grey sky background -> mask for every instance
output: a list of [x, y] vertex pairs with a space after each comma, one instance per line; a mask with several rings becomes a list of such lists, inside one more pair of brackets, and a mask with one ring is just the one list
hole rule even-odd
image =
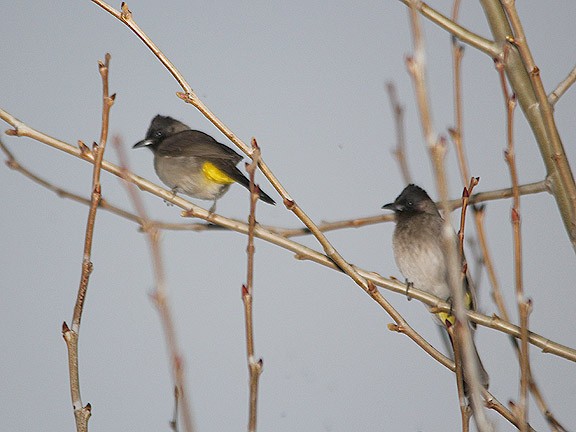
[[[406, 109], [409, 163], [415, 181], [437, 197], [404, 60], [412, 49], [406, 7], [397, 1], [336, 2], [175, 2], [130, 1], [135, 20], [175, 64], [207, 105], [244, 141], [256, 136], [268, 164], [301, 207], [317, 222], [380, 214], [382, 205], [393, 200], [404, 186], [390, 151], [395, 144], [394, 123], [383, 83], [393, 79]], [[295, 260], [291, 253], [257, 240], [254, 311], [256, 354], [264, 359], [259, 408], [259, 430], [350, 431], [459, 431], [459, 412], [454, 377], [405, 337], [386, 330], [391, 319], [348, 278], [310, 263]], [[101, 84], [96, 62], [111, 52], [110, 89], [118, 95], [110, 119], [110, 132], [121, 136], [127, 149], [143, 138], [151, 118], [158, 113], [172, 116], [229, 144], [200, 114], [174, 96], [179, 86], [141, 42], [121, 23], [87, 0], [57, 2], [10, 2], [3, 5], [1, 107], [33, 127], [69, 143], [98, 141], [101, 115]], [[3, 166], [0, 175], [2, 185], [0, 341], [0, 417], [3, 430], [75, 430], [69, 392], [66, 348], [60, 332], [62, 321], [70, 321], [79, 280], [87, 207], [60, 198]], [[168, 362], [158, 316], [148, 296], [152, 288], [152, 273], [145, 239], [130, 222], [100, 210], [97, 217], [93, 255], [94, 265], [80, 335], [80, 367], [83, 402], [93, 404], [90, 430], [167, 430], [173, 404]], [[164, 233], [162, 244], [169, 278], [170, 299], [183, 352], [194, 415], [199, 431], [244, 430], [247, 421], [248, 391], [241, 286], [246, 277], [246, 237], [232, 232]], [[574, 256], [552, 196], [541, 194], [521, 198], [525, 289], [534, 302], [531, 329], [565, 345], [576, 346]], [[464, 61], [464, 135], [472, 173], [481, 178], [478, 192], [510, 186], [503, 153], [506, 144], [504, 105], [492, 59], [467, 46]], [[518, 2], [519, 12], [548, 92], [575, 66], [576, 2]], [[92, 166], [28, 139], [2, 136], [22, 164], [60, 186], [89, 197]], [[392, 223], [328, 233], [328, 237], [349, 262], [387, 276], [400, 277], [391, 252]], [[532, 368], [555, 415], [570, 429], [576, 425], [576, 365], [532, 348]], [[449, 35], [424, 20], [428, 58], [428, 79], [436, 130], [443, 135], [453, 124]], [[491, 376], [491, 390], [502, 403], [518, 398], [518, 367], [507, 337], [481, 327], [476, 336], [481, 356]], [[515, 320], [510, 200], [487, 204], [488, 236], [503, 290]], [[519, 109], [516, 114], [516, 145], [520, 180], [524, 183], [544, 179], [545, 171], [535, 142]], [[418, 331], [441, 347], [436, 328], [422, 305], [386, 291], [382, 292]], [[556, 104], [556, 120], [573, 168], [576, 163], [574, 118], [576, 94], [573, 88]], [[219, 214], [246, 219], [249, 193], [235, 185], [218, 203]], [[261, 205], [256, 213], [261, 224], [295, 227], [299, 223], [284, 207]], [[490, 35], [478, 2], [462, 2], [461, 22], [479, 34]], [[111, 203], [129, 209], [129, 200], [118, 179], [103, 172], [103, 195]], [[150, 151], [129, 151], [131, 167], [136, 173], [157, 182]], [[145, 194], [147, 209], [154, 218], [178, 222], [179, 210]], [[458, 197], [462, 190], [453, 151], [447, 156], [451, 197]], [[486, 274], [480, 275], [480, 308], [493, 314]], [[547, 429], [533, 404], [530, 415], [535, 429]], [[498, 430], [513, 430], [503, 419], [491, 413]], [[434, 1], [431, 5], [448, 14], [452, 2]], [[261, 187], [277, 199], [272, 187], [260, 177]], [[110, 145], [105, 159], [118, 161]], [[300, 241], [319, 250], [313, 238]]]

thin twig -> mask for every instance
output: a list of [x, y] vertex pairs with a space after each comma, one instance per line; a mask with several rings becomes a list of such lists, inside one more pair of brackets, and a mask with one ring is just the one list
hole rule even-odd
[[174, 386], [174, 407], [172, 419], [169, 423], [170, 427], [173, 431], [174, 432], [178, 432], [179, 428], [178, 427], [178, 421], [179, 413], [178, 415], [179, 409], [178, 411], [179, 405], [179, 391], [177, 386]]
[[91, 253], [97, 209], [101, 200], [101, 192], [100, 175], [107, 139], [109, 120], [109, 113], [114, 101], [114, 95], [109, 96], [108, 87], [108, 71], [110, 56], [107, 52], [104, 62], [99, 62], [99, 71], [102, 79], [103, 93], [102, 122], [101, 126], [100, 143], [93, 143], [92, 152], [94, 162], [92, 180], [92, 189], [90, 206], [87, 220], [80, 281], [73, 313], [71, 329], [64, 321], [62, 328], [62, 333], [67, 345], [68, 355], [71, 394], [77, 432], [84, 432], [88, 430], [88, 421], [91, 415], [91, 404], [83, 406], [80, 391], [78, 360], [78, 344], [81, 319], [87, 292], [89, 279], [94, 267], [91, 261]]
[[462, 351], [459, 345], [459, 338], [455, 337], [454, 325], [447, 325], [447, 331], [453, 348], [454, 356], [455, 370], [457, 385], [459, 404], [461, 416], [462, 430], [464, 432], [468, 432], [469, 430], [470, 411], [466, 399], [464, 389], [464, 382], [462, 362]]
[[521, 377], [519, 402], [517, 406], [520, 423], [520, 431], [527, 432], [528, 422], [528, 394], [530, 378], [530, 371], [527, 339], [529, 330], [525, 326], [528, 322], [528, 314], [525, 308], [526, 303], [524, 298], [522, 276], [522, 241], [520, 226], [520, 197], [518, 193], [518, 177], [515, 159], [514, 136], [514, 112], [516, 105], [516, 97], [509, 93], [503, 66], [499, 61], [496, 65], [499, 73], [502, 91], [506, 105], [507, 121], [507, 148], [505, 152], [505, 158], [509, 168], [513, 192], [513, 205], [511, 211], [511, 220], [513, 229], [514, 247], [515, 290], [520, 320], [521, 339], [520, 352], [520, 361]]
[[[149, 245], [154, 276], [154, 290], [151, 297], [159, 314], [170, 359], [171, 369], [175, 390], [175, 401], [181, 405], [180, 413], [182, 417], [185, 432], [193, 432], [194, 428], [185, 377], [184, 360], [179, 347], [174, 323], [169, 304], [165, 272], [160, 243], [160, 232], [154, 225], [147, 223], [148, 217], [141, 196], [131, 184], [131, 175], [127, 163], [127, 159], [120, 139], [115, 137], [114, 142], [120, 163], [120, 176], [123, 180], [136, 212], [142, 221], [142, 229], [146, 233]], [[171, 423], [175, 423], [174, 419]]]
[[[464, 187], [462, 195], [462, 205], [460, 221], [460, 227], [458, 232], [459, 246], [459, 251], [460, 257], [464, 257], [464, 242], [465, 222], [469, 200], [471, 194], [475, 186], [477, 186], [479, 182], [479, 177], [471, 177], [468, 187]], [[465, 274], [467, 269], [463, 269]]]
[[[453, 78], [454, 100], [454, 110], [455, 124], [453, 128], [449, 129], [450, 136], [455, 146], [461, 175], [464, 186], [470, 177], [466, 155], [463, 146], [463, 116], [462, 79], [461, 66], [464, 53], [464, 47], [454, 35], [452, 38], [452, 60]], [[460, 0], [455, 0], [453, 4], [451, 20], [456, 23], [458, 19], [458, 15], [460, 6]]]
[[249, 373], [249, 389], [250, 393], [248, 431], [255, 432], [257, 423], [257, 407], [259, 378], [263, 369], [263, 358], [255, 359], [254, 350], [253, 311], [252, 305], [253, 303], [253, 290], [254, 256], [255, 251], [254, 240], [254, 233], [256, 225], [256, 217], [255, 215], [257, 202], [259, 198], [259, 188], [255, 183], [255, 174], [260, 156], [260, 150], [255, 139], [253, 137], [252, 145], [254, 157], [251, 163], [245, 166], [249, 175], [250, 205], [250, 210], [248, 222], [247, 271], [247, 284], [242, 286], [242, 299], [244, 304], [247, 358]]
[[394, 83], [388, 81], [386, 87], [395, 121], [396, 137], [396, 147], [391, 151], [399, 165], [401, 174], [405, 184], [412, 183], [412, 179], [408, 165], [405, 151], [406, 143], [404, 119], [404, 108], [399, 101]]
[[501, 51], [501, 47], [494, 42], [478, 35], [459, 25], [452, 20], [445, 16], [422, 1], [416, 0], [400, 0], [405, 5], [418, 11], [423, 16], [441, 27], [457, 38], [471, 46], [478, 49], [493, 58], [498, 56]]
[[565, 79], [560, 83], [558, 85], [555, 90], [548, 95], [548, 101], [551, 105], [555, 105], [556, 103], [564, 94], [576, 81], [576, 65], [569, 73]]

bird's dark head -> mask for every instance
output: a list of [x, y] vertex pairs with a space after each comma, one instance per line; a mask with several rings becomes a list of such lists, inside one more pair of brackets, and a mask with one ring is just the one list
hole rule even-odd
[[172, 118], [173, 117], [157, 115], [152, 121], [148, 129], [145, 139], [135, 144], [133, 148], [147, 147], [154, 151], [163, 140], [178, 133], [187, 130], [191, 130], [188, 126], [179, 121]]
[[394, 211], [397, 214], [416, 214], [420, 213], [439, 214], [436, 206], [425, 190], [413, 184], [409, 184], [393, 202], [385, 205], [381, 208]]

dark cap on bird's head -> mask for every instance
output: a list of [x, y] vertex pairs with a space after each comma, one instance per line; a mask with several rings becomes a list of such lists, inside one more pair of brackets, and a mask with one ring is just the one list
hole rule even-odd
[[438, 214], [437, 208], [433, 200], [429, 196], [425, 190], [413, 184], [408, 184], [393, 203], [385, 204], [382, 208], [394, 211], [397, 214], [401, 213], [410, 214], [425, 213], [434, 214]]
[[145, 139], [133, 145], [133, 148], [149, 147], [153, 152], [163, 140], [180, 132], [190, 130], [190, 127], [179, 121], [169, 116], [156, 115], [149, 126]]

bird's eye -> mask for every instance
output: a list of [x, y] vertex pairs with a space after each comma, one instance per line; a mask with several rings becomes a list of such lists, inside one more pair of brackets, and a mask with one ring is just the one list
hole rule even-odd
[[158, 130], [156, 131], [154, 131], [153, 136], [157, 138], [163, 137], [161, 136], [163, 135], [162, 131]]

